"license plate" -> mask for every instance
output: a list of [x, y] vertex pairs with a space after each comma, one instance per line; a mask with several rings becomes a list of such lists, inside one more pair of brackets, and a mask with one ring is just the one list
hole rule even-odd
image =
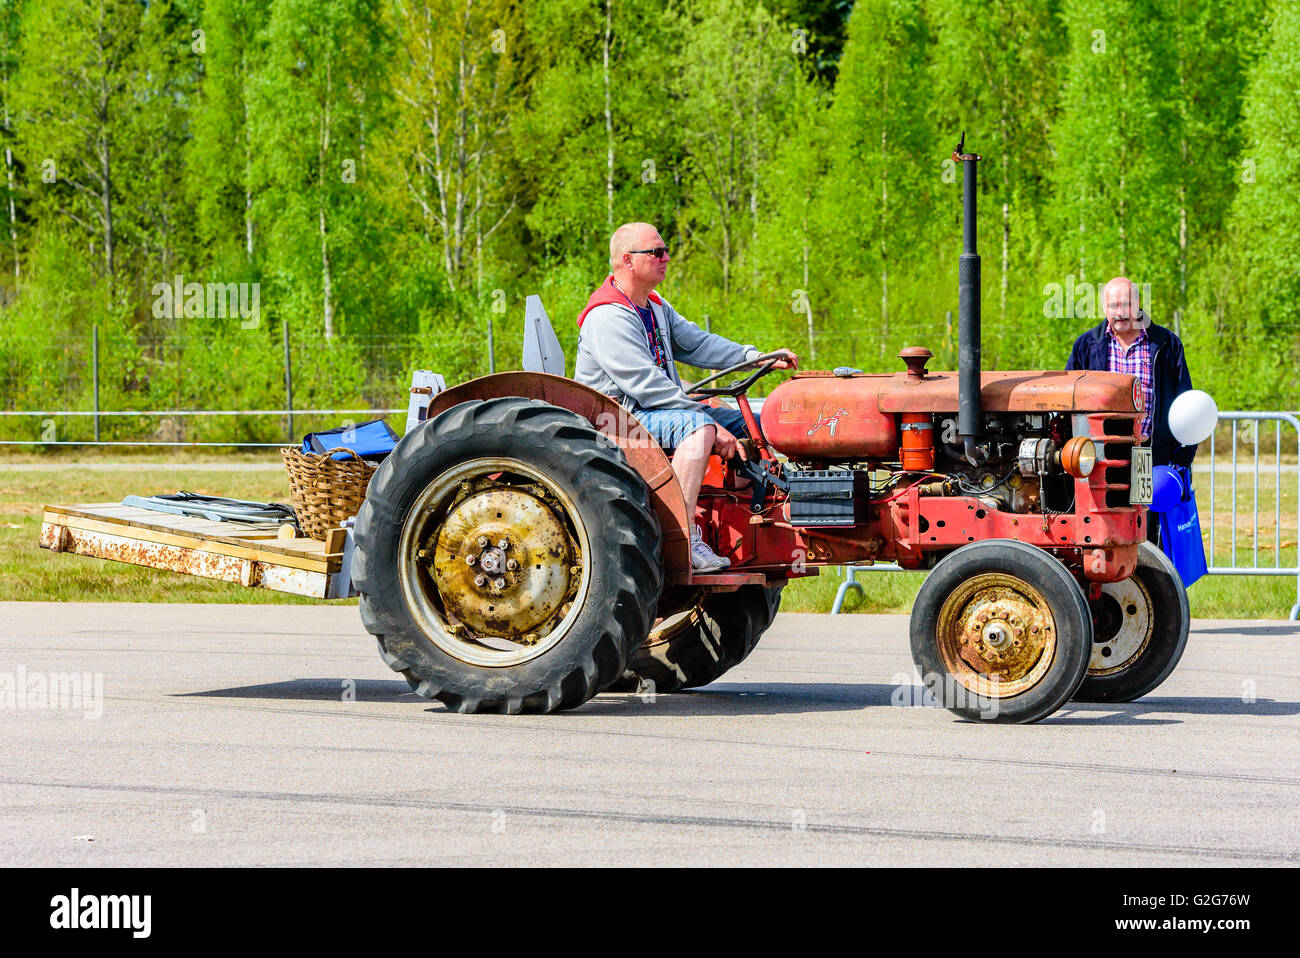
[[1131, 464], [1130, 487], [1130, 503], [1136, 505], [1148, 505], [1152, 502], [1153, 494], [1153, 481], [1152, 450], [1148, 447], [1134, 447]]

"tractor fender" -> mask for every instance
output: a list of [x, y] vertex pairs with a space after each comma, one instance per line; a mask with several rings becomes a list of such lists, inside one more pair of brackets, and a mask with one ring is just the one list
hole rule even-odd
[[689, 572], [689, 534], [684, 497], [668, 458], [658, 444], [632, 415], [607, 396], [568, 378], [544, 373], [515, 371], [490, 374], [444, 390], [433, 397], [427, 413], [428, 420], [462, 402], [505, 397], [520, 397], [539, 400], [576, 413], [619, 446], [630, 464], [646, 483], [662, 532], [662, 561], [667, 574]]

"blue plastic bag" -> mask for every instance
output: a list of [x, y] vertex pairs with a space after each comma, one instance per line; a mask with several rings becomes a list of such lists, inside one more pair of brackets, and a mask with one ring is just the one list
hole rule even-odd
[[[308, 434], [304, 438], [301, 451], [305, 453], [321, 453], [341, 447], [347, 447], [366, 459], [374, 461], [382, 460], [394, 449], [398, 437], [383, 419], [377, 419], [350, 426]], [[350, 458], [346, 452], [334, 453], [332, 458], [341, 460]]]
[[1163, 550], [1176, 567], [1185, 587], [1189, 587], [1207, 572], [1207, 563], [1194, 493], [1191, 482], [1190, 470], [1176, 466], [1184, 493], [1174, 506], [1166, 511], [1159, 513], [1161, 544]]

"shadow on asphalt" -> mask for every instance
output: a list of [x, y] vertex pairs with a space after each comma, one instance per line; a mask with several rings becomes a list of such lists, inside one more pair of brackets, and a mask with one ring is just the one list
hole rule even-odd
[[889, 706], [897, 687], [893, 685], [850, 683], [765, 683], [761, 685], [724, 683], [714, 683], [706, 687], [668, 694], [658, 693], [651, 698], [647, 693], [602, 693], [582, 707], [584, 713], [599, 712], [610, 715], [653, 714], [657, 716], [733, 716], [843, 711], [855, 711], [873, 707]]
[[1183, 697], [1156, 697], [1142, 699], [1129, 703], [1070, 703], [1045, 721], [1076, 725], [1114, 725], [1137, 724], [1146, 726], [1181, 723], [1181, 719], [1167, 717], [1171, 715], [1214, 715], [1291, 716], [1300, 714], [1300, 703], [1261, 699], [1247, 702], [1238, 697], [1201, 698]]
[[417, 703], [424, 701], [413, 692], [404, 680], [394, 681], [389, 680], [317, 679], [304, 678], [289, 681], [188, 693], [179, 693], [179, 697], [211, 697], [324, 701], [404, 702]]
[[[579, 715], [682, 717], [734, 716], [854, 711], [882, 707], [937, 708], [927, 703], [927, 691], [921, 686], [812, 682], [751, 684], [715, 683], [704, 688], [650, 697], [642, 693], [601, 693], [575, 712]], [[1145, 725], [1180, 724], [1180, 716], [1207, 715], [1290, 716], [1300, 714], [1300, 703], [1263, 699], [1247, 702], [1238, 697], [1149, 697], [1130, 703], [1071, 703], [1044, 721], [1048, 724], [1089, 725]], [[305, 678], [282, 682], [185, 693], [178, 696], [337, 702], [386, 702], [426, 706], [429, 711], [445, 711], [441, 703], [430, 704], [411, 691], [404, 681]]]
[[1207, 635], [1220, 634], [1243, 635], [1300, 635], [1300, 623], [1280, 624], [1249, 626], [1239, 626], [1224, 628], [1195, 628], [1190, 631], [1190, 635]]

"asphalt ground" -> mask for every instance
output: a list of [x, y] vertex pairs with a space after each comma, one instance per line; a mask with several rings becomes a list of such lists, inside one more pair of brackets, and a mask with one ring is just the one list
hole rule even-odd
[[[780, 615], [749, 660], [706, 689], [675, 695], [604, 694], [574, 712], [548, 716], [462, 716], [419, 698], [381, 662], [353, 607], [0, 603], [0, 690], [28, 689], [0, 706], [0, 865], [508, 865], [512, 864], [1281, 866], [1300, 862], [1297, 804], [1300, 764], [1300, 625], [1282, 622], [1197, 620], [1181, 665], [1163, 686], [1136, 704], [1072, 706], [1033, 726], [981, 725], [925, 704], [912, 669], [905, 616]], [[38, 677], [74, 672], [85, 676], [77, 708], [41, 704]]]

